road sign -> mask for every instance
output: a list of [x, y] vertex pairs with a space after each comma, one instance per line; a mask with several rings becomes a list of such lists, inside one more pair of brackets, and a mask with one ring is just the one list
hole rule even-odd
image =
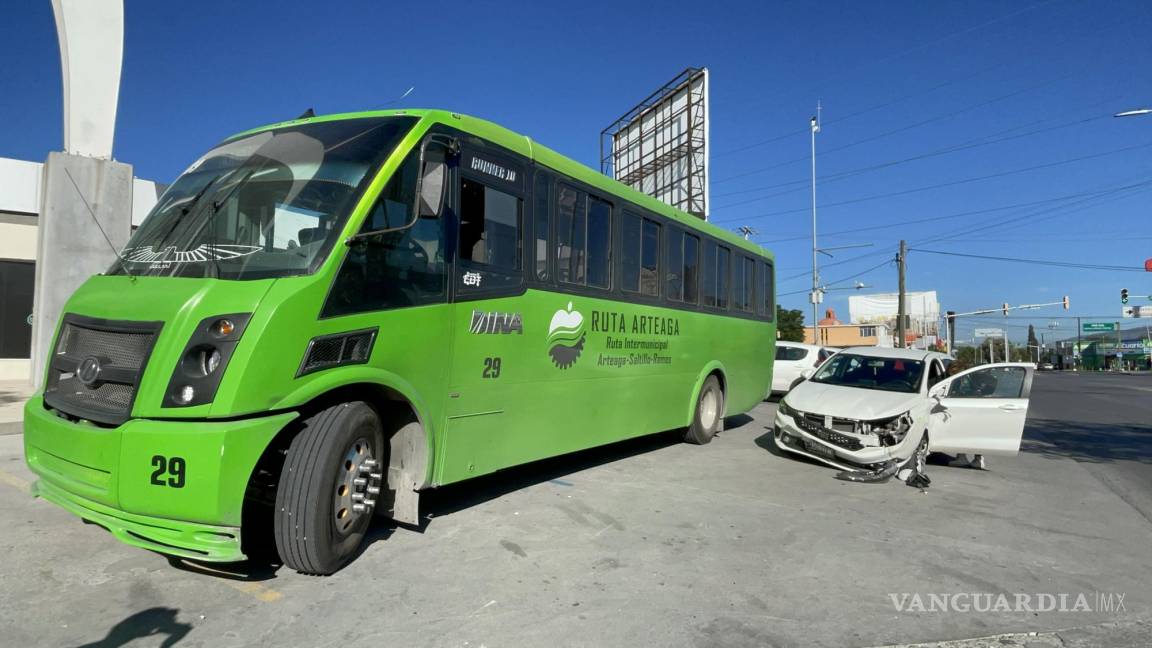
[[1082, 332], [1089, 332], [1114, 331], [1116, 330], [1116, 324], [1112, 322], [1089, 322], [1082, 324]]
[[1003, 337], [1004, 333], [1003, 329], [993, 328], [975, 328], [974, 333], [975, 337]]

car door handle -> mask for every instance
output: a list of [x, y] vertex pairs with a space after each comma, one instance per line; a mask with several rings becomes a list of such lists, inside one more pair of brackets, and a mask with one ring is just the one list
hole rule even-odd
[[1000, 405], [999, 409], [1007, 411], [1018, 411], [1024, 409], [1023, 406], [1013, 403], [1005, 403], [1007, 404]]

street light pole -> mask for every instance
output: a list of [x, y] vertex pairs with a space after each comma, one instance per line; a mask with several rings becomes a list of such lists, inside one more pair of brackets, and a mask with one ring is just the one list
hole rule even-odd
[[813, 322], [813, 344], [820, 344], [819, 337], [819, 325], [818, 312], [819, 304], [822, 300], [819, 289], [817, 231], [816, 190], [816, 135], [820, 130], [820, 120], [821, 106], [818, 100], [817, 113], [810, 121], [811, 141], [811, 206], [812, 216], [811, 220], [812, 228], [812, 289], [810, 300], [812, 304]]

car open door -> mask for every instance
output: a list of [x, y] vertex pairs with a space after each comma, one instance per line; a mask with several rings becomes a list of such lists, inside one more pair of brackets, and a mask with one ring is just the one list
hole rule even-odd
[[933, 386], [929, 392], [932, 410], [929, 426], [930, 450], [948, 453], [971, 453], [997, 455], [1016, 455], [1019, 450], [1026, 417], [1035, 365], [1030, 363], [1001, 363], [981, 366], [961, 372]]

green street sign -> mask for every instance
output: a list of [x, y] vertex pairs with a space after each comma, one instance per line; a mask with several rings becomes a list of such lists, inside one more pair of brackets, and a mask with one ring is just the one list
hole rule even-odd
[[1089, 332], [1114, 331], [1116, 330], [1116, 324], [1111, 322], [1090, 322], [1082, 324], [1082, 332]]

